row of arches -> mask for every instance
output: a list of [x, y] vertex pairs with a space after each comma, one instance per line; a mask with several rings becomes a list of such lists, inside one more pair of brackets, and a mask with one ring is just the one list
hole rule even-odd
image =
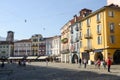
[[[114, 54], [113, 55], [113, 60], [115, 64], [120, 64], [120, 50], [116, 50]], [[99, 60], [103, 60], [103, 56], [102, 52], [97, 52], [96, 54], [95, 52], [94, 59], [94, 60], [101, 59]], [[77, 54], [73, 54], [72, 59], [72, 63], [77, 63], [75, 62], [79, 60], [77, 59], [79, 59]], [[89, 53], [83, 53], [83, 56], [87, 59], [89, 60]]]

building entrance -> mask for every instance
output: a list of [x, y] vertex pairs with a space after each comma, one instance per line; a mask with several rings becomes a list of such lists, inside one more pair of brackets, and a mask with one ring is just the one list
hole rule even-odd
[[103, 54], [100, 52], [96, 52], [94, 58], [96, 62], [98, 59], [103, 60]]
[[113, 56], [114, 63], [116, 64], [120, 64], [120, 50], [116, 50]]
[[72, 63], [78, 63], [78, 58], [77, 54], [73, 54], [72, 61]]

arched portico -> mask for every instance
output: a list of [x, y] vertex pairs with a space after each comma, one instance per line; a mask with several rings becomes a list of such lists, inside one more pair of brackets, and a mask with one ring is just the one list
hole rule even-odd
[[102, 52], [96, 52], [94, 56], [94, 60], [97, 61], [98, 59], [103, 60], [103, 56]]
[[116, 64], [120, 64], [120, 50], [116, 50], [113, 56], [114, 63]]
[[78, 61], [78, 55], [77, 54], [73, 54], [72, 59], [72, 63], [77, 63]]

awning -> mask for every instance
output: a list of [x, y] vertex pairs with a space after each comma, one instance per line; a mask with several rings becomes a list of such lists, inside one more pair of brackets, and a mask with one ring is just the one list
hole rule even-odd
[[48, 58], [48, 56], [41, 56], [37, 59], [44, 59]]
[[37, 56], [29, 56], [25, 59], [37, 59]]
[[23, 59], [23, 57], [10, 57], [7, 59]]

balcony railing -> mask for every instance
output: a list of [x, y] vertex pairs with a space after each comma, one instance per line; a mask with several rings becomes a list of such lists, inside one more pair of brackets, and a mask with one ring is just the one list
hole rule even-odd
[[70, 42], [73, 43], [73, 40], [71, 38]]
[[62, 54], [66, 54], [70, 52], [69, 49], [66, 49], [61, 51]]
[[101, 35], [101, 31], [97, 31], [97, 34], [100, 35]]
[[97, 19], [96, 22], [99, 23], [101, 22], [100, 19]]
[[77, 31], [79, 31], [78, 25], [75, 29]]
[[74, 39], [77, 41], [75, 42], [79, 42], [79, 38]]
[[71, 34], [73, 34], [73, 30], [71, 30]]
[[92, 39], [93, 35], [92, 37], [92, 34], [88, 33], [90, 34], [85, 34], [84, 37], [86, 39]]
[[79, 36], [79, 39], [82, 40], [82, 36]]
[[85, 46], [84, 49], [86, 51], [93, 51], [94, 48], [91, 46]]

